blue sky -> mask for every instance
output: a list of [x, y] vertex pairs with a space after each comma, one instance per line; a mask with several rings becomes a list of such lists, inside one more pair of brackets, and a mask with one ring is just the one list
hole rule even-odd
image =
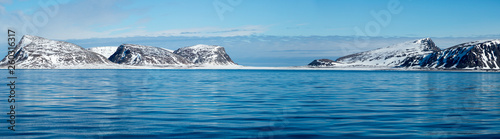
[[[341, 36], [358, 35], [354, 29], [358, 27], [364, 32], [366, 25], [373, 21], [377, 23], [376, 17], [371, 14], [371, 11], [377, 13], [388, 10], [388, 3], [397, 2], [402, 10], [396, 14], [390, 13], [391, 18], [386, 26], [381, 26], [378, 31], [372, 28], [372, 36], [378, 36], [445, 37], [449, 36], [460, 37], [500, 34], [500, 26], [498, 25], [500, 14], [497, 10], [500, 1], [496, 0], [360, 0], [222, 0], [123, 0], [110, 0], [103, 1], [93, 0], [27, 0], [19, 1], [11, 0], [0, 0], [1, 5], [2, 21], [9, 21], [0, 24], [4, 27], [13, 27], [21, 30], [24, 22], [19, 20], [21, 16], [32, 22], [37, 12], [47, 13], [39, 2], [56, 5], [58, 9], [54, 16], [48, 16], [46, 25], [37, 26], [38, 31], [33, 34], [58, 39], [100, 38], [107, 37], [140, 36], [238, 36], [253, 35], [300, 36], [309, 36], [313, 35], [326, 36], [337, 35]], [[216, 9], [223, 9], [219, 14]]]
[[[498, 9], [500, 1], [496, 0], [19, 0], [0, 0], [0, 29], [5, 30], [11, 28], [16, 30], [18, 39], [25, 34], [41, 36], [47, 38], [72, 42], [85, 48], [100, 46], [117, 46], [123, 43], [133, 43], [173, 49], [197, 44], [220, 45], [225, 47], [231, 57], [239, 64], [253, 66], [296, 66], [305, 65], [314, 59], [323, 58], [335, 59], [341, 56], [425, 37], [431, 37], [439, 47], [446, 48], [456, 44], [483, 39], [500, 39], [500, 13]], [[356, 43], [356, 36], [367, 36], [371, 38], [368, 43]], [[5, 45], [6, 39], [0, 39], [0, 45]], [[0, 49], [0, 53], [6, 53], [5, 49]], [[7, 38], [6, 34], [0, 34], [3, 38]]]

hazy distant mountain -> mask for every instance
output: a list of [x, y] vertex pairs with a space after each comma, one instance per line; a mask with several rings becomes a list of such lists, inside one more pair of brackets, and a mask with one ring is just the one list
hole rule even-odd
[[224, 48], [224, 47], [212, 45], [204, 45], [200, 44], [194, 46], [186, 47], [177, 49], [174, 53], [187, 59], [191, 62], [198, 65], [238, 65], [234, 63], [226, 52]]
[[[66, 68], [71, 67], [81, 67], [94, 68], [99, 65], [107, 65], [114, 64], [105, 57], [101, 55], [87, 50], [77, 45], [71, 43], [60, 41], [56, 41], [47, 39], [40, 37], [28, 35], [24, 35], [17, 45], [15, 49], [15, 59], [17, 68], [40, 69]], [[2, 66], [7, 65], [7, 56], [0, 62]]]

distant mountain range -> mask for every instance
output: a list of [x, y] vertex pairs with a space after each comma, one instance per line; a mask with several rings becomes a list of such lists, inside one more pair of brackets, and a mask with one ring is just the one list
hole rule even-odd
[[[212, 45], [197, 45], [171, 50], [157, 47], [132, 44], [124, 44], [117, 46], [96, 47], [85, 49], [75, 44], [47, 39], [38, 36], [24, 35], [14, 49], [15, 53], [14, 58], [16, 62], [16, 68], [25, 69], [61, 69], [72, 68], [85, 69], [108, 68], [163, 68], [167, 67], [178, 68], [205, 67], [230, 67], [243, 68], [234, 62], [226, 52], [224, 47]], [[373, 50], [347, 55], [334, 60], [326, 59], [317, 59], [313, 61], [306, 67], [290, 67], [293, 68], [353, 68], [402, 69], [487, 69], [500, 69], [500, 40], [492, 40], [476, 41], [461, 44], [442, 50], [429, 38], [418, 39], [418, 40], [401, 43]], [[7, 66], [7, 56], [0, 62], [0, 66]]]
[[[398, 44], [374, 50], [357, 53], [338, 58], [337, 60], [321, 59], [315, 60], [308, 65], [310, 67], [319, 67], [342, 68], [350, 67], [351, 68], [364, 68], [369, 67], [384, 68], [427, 69], [500, 69], [500, 44], [500, 40], [489, 40], [470, 42], [461, 44], [442, 50], [436, 46], [434, 42], [429, 38], [426, 38]], [[327, 61], [321, 63], [317, 61]]]
[[[75, 44], [59, 41], [52, 40], [36, 36], [24, 35], [14, 49], [15, 53], [14, 58], [16, 62], [16, 68], [25, 69], [53, 69], [76, 68], [88, 68], [92, 69], [97, 68], [131, 68], [143, 66], [156, 67], [188, 67], [211, 66], [239, 66], [233, 62], [222, 46], [197, 45], [189, 47], [181, 48], [175, 51], [157, 47], [131, 44], [123, 44], [117, 47], [105, 46], [107, 47], [97, 47], [85, 49]], [[0, 66], [7, 66], [7, 56], [0, 62]]]

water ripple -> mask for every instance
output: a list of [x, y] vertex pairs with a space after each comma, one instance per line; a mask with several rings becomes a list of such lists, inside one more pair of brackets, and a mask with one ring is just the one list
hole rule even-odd
[[[315, 71], [263, 70], [20, 70], [16, 103], [17, 119], [16, 132], [0, 130], [1, 137], [32, 138], [231, 138], [397, 138], [500, 138], [500, 73], [423, 72], [379, 71]], [[7, 101], [0, 101], [1, 106], [8, 106]], [[0, 125], [8, 126], [6, 122]]]

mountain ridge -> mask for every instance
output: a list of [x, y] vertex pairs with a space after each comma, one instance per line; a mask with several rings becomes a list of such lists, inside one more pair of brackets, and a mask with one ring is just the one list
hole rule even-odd
[[[240, 66], [233, 62], [223, 47], [215, 45], [205, 45], [201, 44], [180, 48], [174, 51], [163, 48], [133, 44], [123, 44], [117, 47], [88, 48], [87, 49], [72, 43], [61, 41], [52, 40], [41, 37], [29, 35], [24, 35], [14, 49], [15, 53], [13, 58], [16, 62], [16, 67], [23, 69], [41, 69], [78, 68], [89, 69], [102, 67], [109, 68], [133, 68], [142, 66], [149, 67], [173, 67], [184, 68], [214, 66]], [[400, 43], [376, 49], [344, 56], [335, 60], [325, 59], [316, 59], [307, 66], [312, 67], [359, 68], [373, 67], [382, 68], [405, 69], [500, 69], [500, 40], [496, 39], [466, 42], [441, 50], [429, 37], [417, 40]], [[7, 66], [7, 56], [0, 62], [0, 66]], [[107, 57], [114, 48], [116, 48], [115, 52], [111, 55]]]
[[173, 53], [181, 56], [184, 57], [190, 61], [194, 64], [199, 65], [236, 65], [225, 51], [224, 47], [213, 45], [207, 45], [199, 44], [197, 45], [180, 48], [174, 51]]
[[400, 65], [403, 60], [407, 57], [424, 54], [442, 50], [436, 46], [432, 39], [428, 38], [424, 38], [416, 40], [404, 42], [405, 43], [400, 43], [389, 46], [367, 51], [357, 53], [344, 56], [337, 59], [334, 61], [341, 63], [353, 65], [361, 65], [382, 66], [392, 67], [395, 66]]
[[[71, 69], [76, 68], [91, 69], [103, 67], [104, 68], [141, 68], [129, 66], [158, 67], [173, 67], [182, 68], [212, 66], [227, 66], [236, 65], [225, 51], [224, 47], [219, 46], [199, 45], [195, 45], [190, 47], [180, 48], [177, 50], [180, 55], [173, 53], [173, 50], [157, 47], [132, 44], [123, 44], [119, 46], [94, 47], [86, 49], [82, 47], [72, 43], [61, 41], [52, 40], [41, 37], [29, 35], [24, 35], [14, 49], [15, 53], [14, 59], [16, 62], [16, 67], [23, 69], [54, 69], [67, 68]], [[0, 66], [8, 66], [7, 56], [0, 62]], [[188, 56], [196, 56], [193, 58]]]
[[128, 65], [141, 66], [161, 66], [184, 65], [188, 65], [193, 64], [187, 60], [183, 57], [177, 55], [165, 49], [157, 47], [140, 45], [132, 44], [122, 44], [117, 48], [116, 52], [107, 59], [115, 63]]
[[492, 40], [487, 40], [468, 42], [456, 45], [438, 52], [436, 52], [426, 55], [412, 57], [407, 59], [400, 67], [413, 68], [436, 68], [441, 69], [445, 68], [458, 69], [500, 69], [500, 59], [497, 57], [500, 57], [500, 40], [496, 39]]
[[[15, 52], [14, 59], [16, 62], [16, 66], [20, 68], [39, 69], [50, 69], [67, 66], [102, 65], [108, 65], [113, 63], [103, 56], [94, 52], [89, 51], [78, 45], [66, 42], [52, 40], [41, 37], [28, 35], [24, 35], [14, 49]], [[7, 60], [7, 56], [0, 62], [2, 66], [6, 65]]]
[[[343, 67], [357, 67], [361, 68], [372, 67], [398, 68], [411, 69], [494, 69], [500, 69], [500, 43], [499, 39], [475, 41], [463, 43], [442, 50], [429, 38], [424, 38], [413, 41], [410, 41], [376, 49], [357, 53], [344, 56], [337, 59], [335, 64], [322, 63], [315, 60], [307, 65], [310, 67], [332, 67], [336, 68]], [[325, 61], [334, 61], [329, 59], [324, 60]]]

